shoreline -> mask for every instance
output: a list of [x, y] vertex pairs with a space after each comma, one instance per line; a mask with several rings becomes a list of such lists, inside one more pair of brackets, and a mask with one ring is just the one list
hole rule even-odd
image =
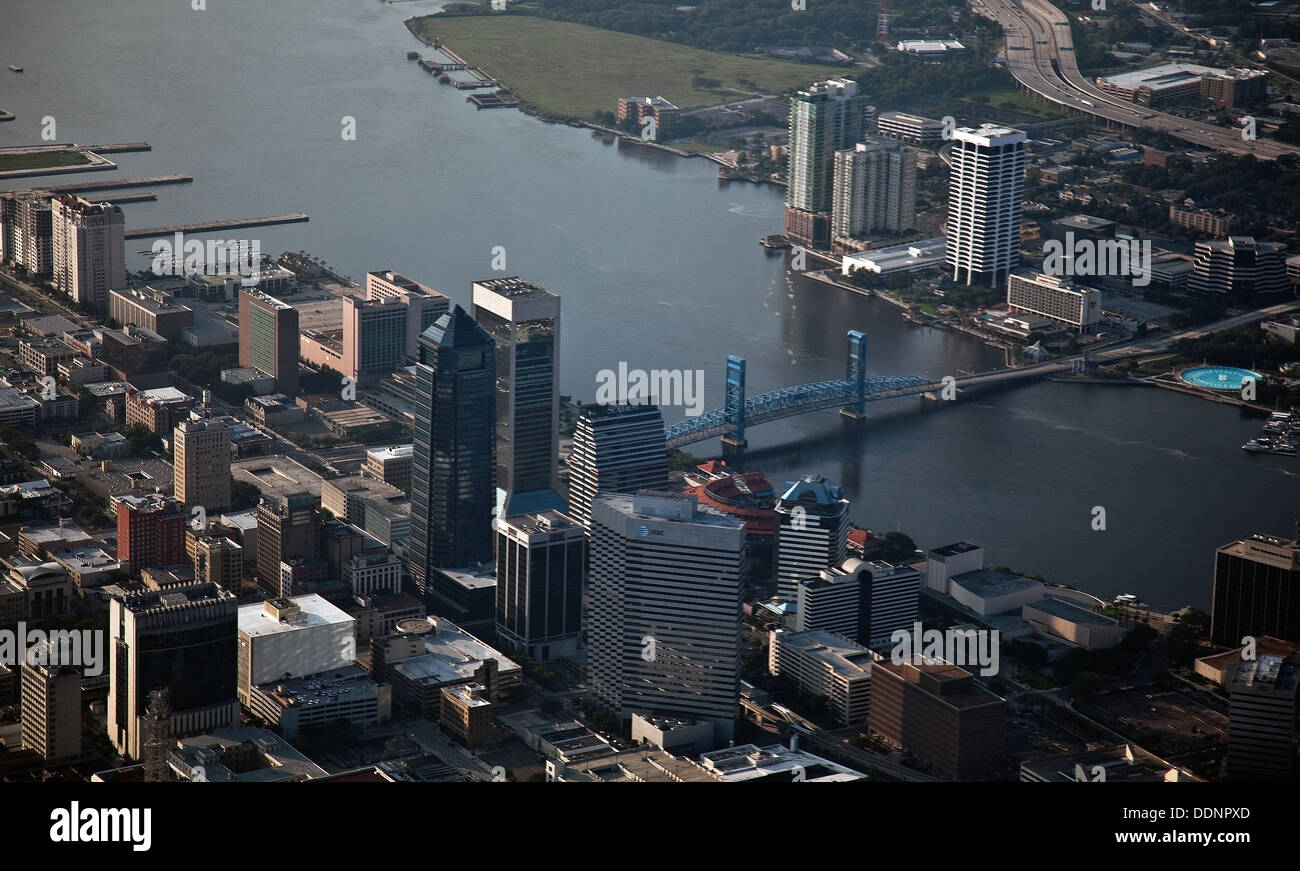
[[[787, 183], [771, 179], [753, 178], [720, 159], [716, 154], [685, 150], [651, 140], [645, 140], [635, 135], [591, 121], [576, 118], [564, 119], [548, 115], [521, 102], [515, 108], [522, 113], [543, 123], [587, 129], [616, 137], [624, 143], [661, 150], [683, 158], [703, 158], [715, 163], [720, 167], [738, 173], [737, 177], [723, 180], [734, 181], [746, 181], [757, 184], [767, 184], [777, 187], [785, 188]], [[440, 42], [430, 41], [416, 31], [413, 23], [428, 16], [414, 16], [402, 22], [410, 35], [427, 48], [443, 53], [455, 63], [469, 63]], [[499, 80], [493, 79], [502, 90], [509, 90], [517, 96], [518, 92], [506, 87]]]

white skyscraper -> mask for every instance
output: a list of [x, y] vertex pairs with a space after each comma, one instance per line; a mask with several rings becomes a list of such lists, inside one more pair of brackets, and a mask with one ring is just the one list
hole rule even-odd
[[658, 489], [666, 486], [668, 475], [667, 450], [662, 415], [655, 405], [584, 405], [577, 422], [569, 462], [570, 472], [569, 493], [570, 517], [590, 528], [593, 501], [599, 493], [634, 493], [643, 489]]
[[847, 554], [847, 538], [849, 523], [849, 501], [842, 496], [841, 488], [824, 477], [809, 475], [797, 482], [787, 482], [786, 490], [777, 501], [775, 508], [778, 520], [777, 565], [777, 594], [795, 600], [799, 581], [818, 577], [823, 569], [840, 567]]
[[731, 739], [738, 702], [742, 601], [741, 570], [745, 536], [744, 522], [700, 508], [694, 497], [645, 491], [634, 495], [610, 495], [597, 498], [592, 510], [588, 671], [594, 696], [623, 722], [634, 713], [665, 713], [714, 723], [716, 741]]
[[916, 227], [916, 153], [893, 139], [872, 136], [867, 142], [855, 144], [854, 148], [835, 152], [831, 230], [833, 237], [858, 238], [870, 233], [900, 234]]
[[986, 124], [978, 128], [958, 128], [953, 135], [947, 228], [947, 260], [955, 281], [999, 287], [1005, 286], [1010, 272], [1019, 262], [1021, 207], [1026, 161], [1026, 135], [1023, 131]]

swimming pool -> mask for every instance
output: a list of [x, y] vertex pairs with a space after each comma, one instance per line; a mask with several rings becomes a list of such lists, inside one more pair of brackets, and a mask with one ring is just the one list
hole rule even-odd
[[1234, 367], [1220, 366], [1203, 366], [1183, 370], [1179, 376], [1184, 382], [1200, 387], [1223, 390], [1240, 391], [1246, 379], [1252, 379], [1257, 382], [1265, 380], [1261, 374], [1253, 371]]

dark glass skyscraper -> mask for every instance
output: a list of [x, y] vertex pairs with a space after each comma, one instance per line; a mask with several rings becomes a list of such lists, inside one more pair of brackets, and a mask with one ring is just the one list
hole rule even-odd
[[496, 484], [505, 500], [501, 517], [549, 509], [561, 503], [555, 491], [558, 481], [559, 393], [558, 389], [560, 297], [517, 276], [473, 283], [474, 320], [494, 339], [496, 353], [497, 401], [495, 413], [496, 439]]
[[420, 594], [431, 592], [431, 568], [462, 568], [493, 559], [492, 513], [494, 506], [495, 433], [494, 428], [496, 388], [494, 346], [491, 337], [458, 304], [421, 335], [419, 340], [420, 360], [416, 365], [416, 392], [412, 478], [412, 505], [409, 571]]

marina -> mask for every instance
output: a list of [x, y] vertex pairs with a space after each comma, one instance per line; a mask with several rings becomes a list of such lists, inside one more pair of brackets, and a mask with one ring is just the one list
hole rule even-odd
[[1296, 421], [1291, 413], [1273, 412], [1269, 420], [1262, 429], [1260, 436], [1250, 439], [1241, 448], [1250, 453], [1267, 453], [1288, 456], [1297, 456], [1297, 441], [1300, 437], [1300, 421]]

